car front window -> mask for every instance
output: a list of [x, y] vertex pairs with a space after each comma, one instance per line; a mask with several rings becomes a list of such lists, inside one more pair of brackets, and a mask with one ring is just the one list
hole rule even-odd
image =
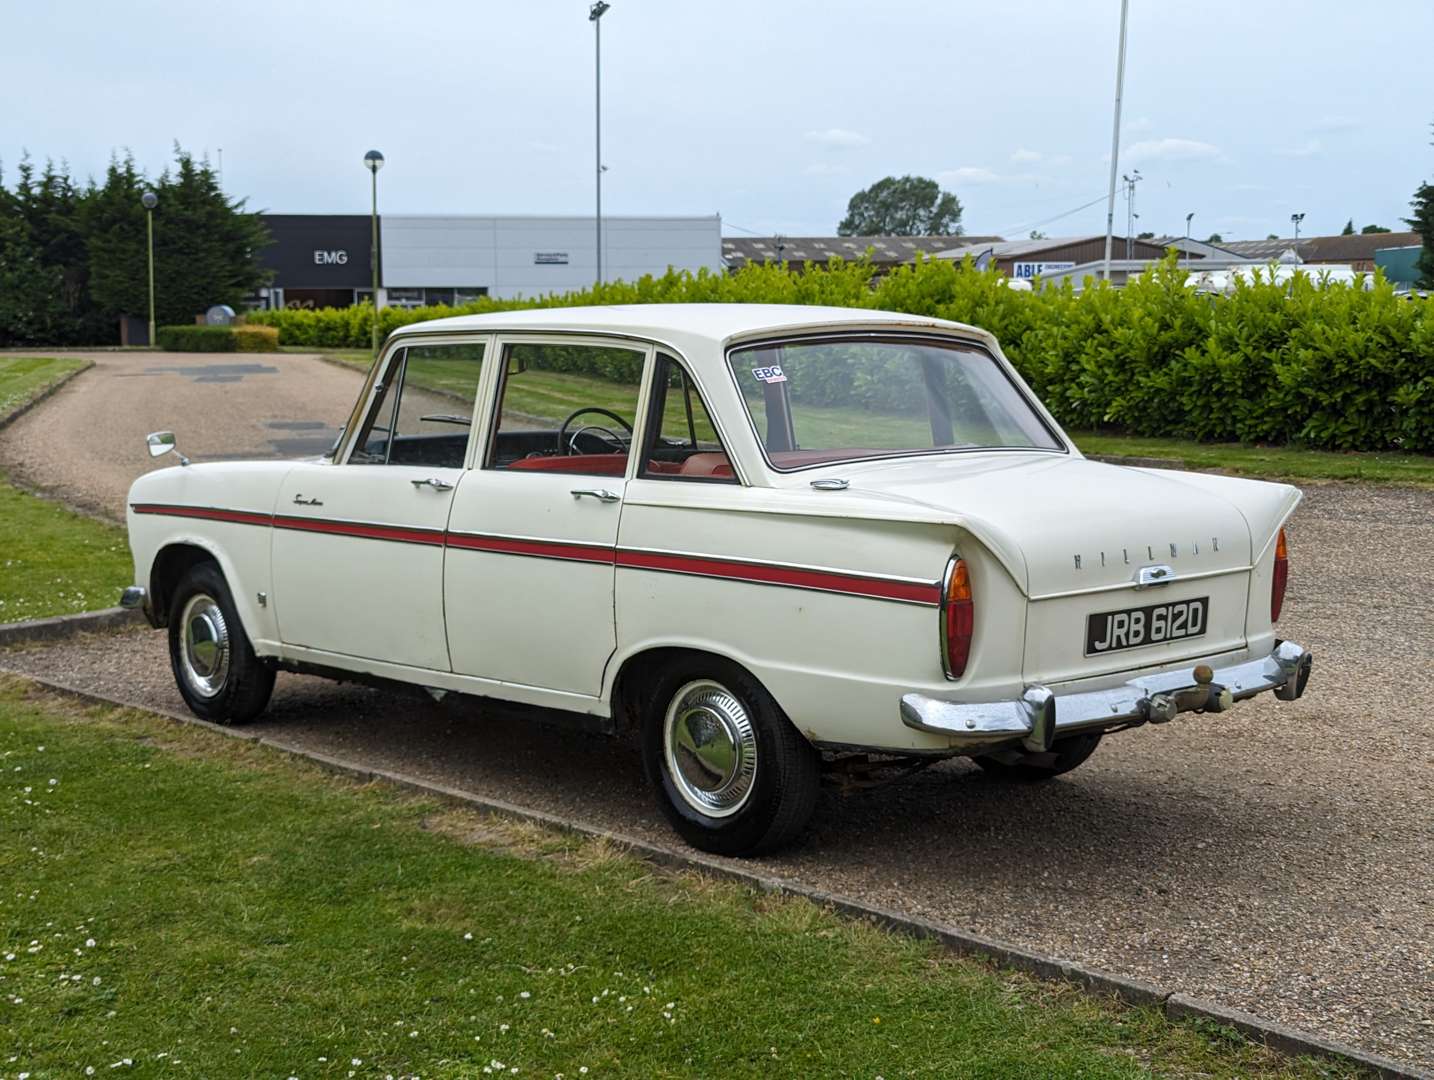
[[731, 351], [729, 363], [755, 429], [771, 463], [778, 469], [800, 468], [829, 462], [912, 453], [989, 449], [1063, 450], [1061, 443], [991, 355], [976, 346], [919, 338], [855, 336], [768, 343]]

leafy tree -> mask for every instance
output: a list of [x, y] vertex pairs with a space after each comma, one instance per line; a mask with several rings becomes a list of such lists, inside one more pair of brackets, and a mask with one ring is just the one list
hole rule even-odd
[[1347, 221], [1346, 225], [1342, 230], [1340, 235], [1354, 235], [1356, 231], [1352, 218]]
[[907, 175], [899, 178], [888, 176], [851, 197], [846, 216], [838, 226], [838, 234], [844, 236], [881, 235], [905, 236], [920, 235], [961, 235], [962, 206], [955, 195], [941, 190], [935, 180]]
[[1274, 233], [1267, 234], [1266, 240], [1276, 240], [1280, 239], [1279, 234]]
[[1207, 239], [1206, 243], [1215, 244], [1223, 243], [1223, 238], [1221, 234], [1217, 233], [1212, 233]]
[[1037, 229], [1032, 229], [1029, 234], [1029, 239], [1034, 240], [1040, 240], [1049, 238], [1047, 234]]
[[1152, 230], [1138, 233], [1136, 238], [1142, 240], [1150, 240], [1155, 238], [1155, 234]]
[[267, 232], [254, 214], [243, 212], [244, 200], [228, 200], [221, 191], [211, 168], [176, 146], [175, 172], [166, 171], [157, 181], [148, 184], [131, 159], [112, 161], [103, 186], [92, 188], [86, 207], [86, 224], [90, 242], [91, 287], [97, 306], [114, 317], [148, 312], [146, 213], [139, 198], [146, 189], [153, 190], [159, 201], [153, 212], [156, 318], [160, 324], [188, 323], [211, 305], [225, 303], [237, 308], [267, 278], [256, 262], [256, 253], [267, 241]]
[[1365, 235], [1389, 233], [1391, 231], [1389, 228], [1373, 224], [1364, 225], [1360, 230], [1360, 234]]
[[40, 173], [27, 157], [20, 161], [13, 190], [0, 181], [0, 342], [66, 344], [116, 342], [120, 315], [145, 315], [148, 304], [145, 215], [139, 196], [152, 188], [161, 200], [154, 213], [157, 321], [187, 323], [213, 303], [237, 306], [266, 278], [255, 257], [268, 238], [256, 215], [245, 212], [243, 200], [226, 199], [209, 168], [176, 146], [174, 169], [151, 182], [129, 156], [112, 159], [102, 184], [76, 185], [65, 166], [48, 162]]
[[1411, 203], [1413, 216], [1404, 220], [1411, 229], [1420, 235], [1422, 249], [1416, 265], [1420, 274], [1419, 285], [1424, 288], [1434, 288], [1434, 185], [1427, 181], [1420, 184]]
[[28, 226], [22, 215], [19, 198], [0, 185], [0, 344], [5, 346], [58, 340], [59, 329], [65, 322], [65, 312], [62, 299], [63, 278], [60, 270], [43, 262], [39, 248], [32, 241]]
[[1417, 189], [1412, 202], [1413, 216], [1405, 220], [1412, 230], [1419, 234], [1422, 248], [1416, 265], [1420, 274], [1419, 285], [1424, 288], [1434, 288], [1434, 184], [1425, 181]]

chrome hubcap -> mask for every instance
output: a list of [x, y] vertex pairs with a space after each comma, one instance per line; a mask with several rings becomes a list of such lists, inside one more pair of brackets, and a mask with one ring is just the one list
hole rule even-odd
[[679, 796], [694, 809], [709, 817], [727, 817], [742, 809], [753, 790], [757, 766], [757, 746], [755, 732], [747, 712], [739, 700], [720, 684], [705, 679], [684, 685], [674, 696], [665, 715], [664, 740], [667, 771]]
[[184, 608], [180, 623], [183, 636], [181, 652], [182, 673], [190, 689], [198, 695], [208, 698], [219, 694], [226, 683], [230, 659], [230, 640], [226, 620], [216, 600], [207, 594], [199, 593], [190, 598]]

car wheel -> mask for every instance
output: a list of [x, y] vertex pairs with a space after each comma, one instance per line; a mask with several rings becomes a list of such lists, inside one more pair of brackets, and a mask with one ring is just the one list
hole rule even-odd
[[1101, 740], [1101, 733], [1097, 732], [1069, 736], [1054, 743], [1050, 751], [1044, 753], [1008, 752], [974, 758], [975, 763], [993, 777], [1005, 780], [1030, 782], [1048, 779], [1071, 771], [1086, 761], [1094, 752]]
[[665, 815], [684, 840], [703, 851], [730, 856], [747, 856], [772, 851], [793, 842], [812, 816], [819, 788], [820, 757], [756, 680], [739, 666], [717, 658], [693, 657], [669, 666], [656, 681], [642, 713], [643, 762]]
[[171, 664], [178, 688], [190, 711], [202, 719], [221, 724], [237, 724], [253, 719], [265, 709], [273, 688], [275, 674], [255, 654], [234, 607], [231, 593], [218, 566], [207, 562], [190, 567], [172, 596], [168, 625]]

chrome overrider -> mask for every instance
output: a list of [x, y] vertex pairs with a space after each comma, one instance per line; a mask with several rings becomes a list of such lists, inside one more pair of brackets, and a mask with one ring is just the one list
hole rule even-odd
[[979, 750], [1017, 742], [1029, 752], [1047, 752], [1056, 737], [1070, 733], [1145, 722], [1163, 723], [1186, 711], [1222, 712], [1234, 703], [1271, 689], [1280, 700], [1295, 700], [1303, 694], [1311, 671], [1312, 654], [1294, 642], [1278, 641], [1269, 656], [1213, 670], [1206, 664], [1138, 677], [1116, 687], [1094, 691], [1058, 694], [1039, 684], [1028, 687], [1019, 699], [984, 703], [954, 702], [917, 693], [903, 695], [900, 706], [901, 719], [910, 728], [948, 736], [956, 750]]

